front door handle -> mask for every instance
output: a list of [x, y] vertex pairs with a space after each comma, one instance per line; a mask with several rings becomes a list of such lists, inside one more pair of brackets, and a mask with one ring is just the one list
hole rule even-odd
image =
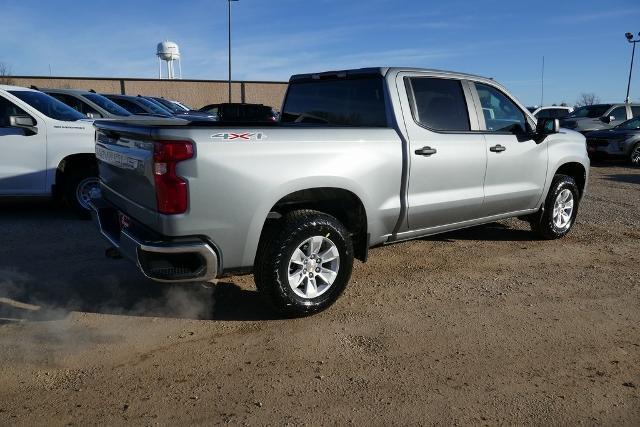
[[506, 149], [507, 148], [499, 144], [491, 147], [490, 146], [490, 151], [493, 152], [499, 153], [505, 151]]
[[426, 146], [419, 149], [415, 150], [415, 154], [425, 156], [430, 156], [436, 153], [438, 151], [428, 146]]

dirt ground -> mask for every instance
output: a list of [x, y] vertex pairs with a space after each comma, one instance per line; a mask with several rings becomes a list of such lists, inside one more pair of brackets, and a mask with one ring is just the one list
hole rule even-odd
[[523, 222], [512, 220], [373, 250], [367, 264], [356, 263], [351, 283], [338, 303], [320, 315], [294, 320], [277, 319], [265, 308], [254, 288], [251, 276], [231, 278], [216, 286], [166, 286], [145, 281], [129, 262], [104, 258], [104, 244], [93, 225], [47, 203], [13, 203], [0, 205], [0, 425], [177, 424], [434, 424], [573, 424], [640, 425], [640, 170], [618, 165], [592, 166], [589, 193], [580, 208], [577, 224], [568, 237], [558, 241], [535, 241]]

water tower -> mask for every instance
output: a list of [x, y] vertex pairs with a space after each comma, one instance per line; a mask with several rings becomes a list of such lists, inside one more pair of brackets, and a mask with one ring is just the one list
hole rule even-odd
[[178, 78], [182, 78], [181, 70], [180, 53], [178, 45], [175, 43], [167, 40], [157, 45], [157, 54], [159, 65], [159, 78], [162, 79], [162, 61], [166, 61], [167, 75], [167, 79], [175, 79], [174, 62], [178, 61], [178, 69], [179, 73]]

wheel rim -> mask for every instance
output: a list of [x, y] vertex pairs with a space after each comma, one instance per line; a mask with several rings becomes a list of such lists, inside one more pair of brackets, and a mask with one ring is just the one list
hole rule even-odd
[[562, 229], [568, 228], [571, 223], [574, 206], [574, 197], [572, 192], [568, 189], [564, 189], [558, 194], [554, 203], [553, 214], [553, 222], [556, 227]]
[[639, 166], [640, 166], [640, 144], [639, 144], [637, 145], [636, 145], [632, 152], [631, 157], [631, 161], [634, 165]]
[[289, 285], [295, 294], [305, 299], [310, 299], [318, 297], [328, 291], [335, 281], [339, 272], [340, 257], [338, 249], [334, 242], [327, 238], [322, 236], [313, 236], [303, 241], [294, 251], [290, 259], [288, 267], [288, 281]]
[[98, 178], [94, 177], [89, 177], [84, 179], [77, 185], [76, 190], [76, 199], [80, 206], [88, 210], [90, 207], [90, 203], [92, 199], [100, 197], [100, 193], [99, 182]]

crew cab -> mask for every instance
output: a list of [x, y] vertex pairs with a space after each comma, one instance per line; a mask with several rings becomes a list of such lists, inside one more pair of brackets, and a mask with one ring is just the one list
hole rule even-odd
[[94, 138], [95, 130], [87, 117], [61, 102], [39, 91], [15, 86], [0, 85], [0, 149], [2, 153], [0, 157], [0, 197], [25, 197], [60, 196], [82, 216], [89, 216], [89, 201], [98, 191], [97, 167], [94, 152]]
[[513, 217], [528, 221], [536, 235], [546, 240], [566, 236], [575, 222], [579, 204], [586, 191], [589, 163], [583, 135], [559, 127], [558, 119], [536, 119], [502, 86], [491, 79], [453, 72], [405, 68], [369, 68], [291, 76], [279, 124], [165, 123], [154, 125], [97, 121], [96, 145], [102, 197], [93, 201], [96, 220], [104, 236], [118, 252], [136, 262], [145, 276], [162, 282], [209, 281], [230, 274], [253, 272], [257, 288], [273, 306], [287, 315], [305, 315], [327, 308], [340, 296], [350, 278], [354, 258], [366, 261], [369, 248]]

